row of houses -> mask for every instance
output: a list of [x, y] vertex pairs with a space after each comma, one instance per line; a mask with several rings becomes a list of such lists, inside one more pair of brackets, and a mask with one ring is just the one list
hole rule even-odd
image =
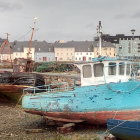
[[[94, 41], [70, 41], [66, 42], [62, 41], [57, 41], [53, 43], [49, 43], [45, 41], [33, 41], [31, 45], [31, 47], [28, 41], [15, 41], [11, 43], [9, 44], [11, 45], [1, 43], [5, 41], [6, 40], [0, 39], [0, 44], [2, 44], [0, 48], [0, 61], [12, 61], [16, 58], [24, 58], [26, 59], [29, 53], [32, 60], [36, 62], [40, 62], [59, 61], [91, 61], [93, 57], [98, 57], [99, 55], [99, 43], [98, 37], [95, 37]], [[127, 36], [123, 34], [118, 34], [114, 36], [111, 36], [107, 34], [103, 34], [105, 35], [102, 35], [102, 56], [117, 57], [127, 58], [131, 58], [135, 59], [136, 58], [140, 59], [140, 36]]]
[[[92, 58], [100, 56], [99, 55], [99, 45], [98, 41], [67, 41], [69, 42], [58, 41], [53, 43], [49, 43], [45, 41], [33, 41], [31, 47], [29, 47], [29, 42], [27, 41], [15, 41], [11, 43], [9, 44], [11, 45], [5, 45], [5, 47], [1, 47], [0, 50], [0, 60], [3, 61], [12, 61], [16, 58], [24, 58], [26, 59], [28, 55], [26, 55], [30, 52], [30, 58], [36, 62], [40, 62], [59, 61], [92, 61]], [[102, 55], [104, 56], [115, 57], [116, 55], [116, 49], [114, 45], [110, 42], [104, 42], [106, 41], [102, 42]]]

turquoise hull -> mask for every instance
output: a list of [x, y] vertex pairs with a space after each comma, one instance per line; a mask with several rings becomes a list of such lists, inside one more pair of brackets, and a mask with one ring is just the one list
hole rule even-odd
[[48, 93], [44, 92], [33, 94], [27, 94], [23, 97], [22, 102], [22, 107], [25, 109], [31, 110], [35, 110], [49, 112], [66, 112], [64, 111], [71, 112], [86, 112], [107, 111], [113, 111], [134, 110], [139, 110], [140, 108], [140, 81], [127, 81], [129, 82], [117, 83], [112, 83], [95, 86], [75, 87], [75, 89], [70, 91], [52, 93]]

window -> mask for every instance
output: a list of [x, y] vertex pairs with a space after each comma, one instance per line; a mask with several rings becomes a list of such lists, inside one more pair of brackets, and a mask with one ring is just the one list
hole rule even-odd
[[17, 48], [18, 51], [20, 51], [20, 48]]
[[94, 64], [94, 76], [97, 77], [102, 77], [103, 75], [103, 67], [104, 67], [103, 63], [99, 63], [101, 64]]
[[111, 75], [116, 75], [116, 63], [111, 62], [109, 63], [108, 74]]
[[91, 65], [84, 65], [83, 68], [83, 77], [86, 78], [90, 78], [92, 75], [91, 69]]
[[90, 60], [93, 58], [89, 57], [89, 61]]
[[126, 63], [122, 62], [120, 63], [119, 64], [119, 75], [124, 75], [124, 68], [125, 64]]
[[129, 75], [130, 73], [130, 64], [127, 64], [126, 67], [126, 75]]
[[43, 61], [47, 61], [47, 57], [43, 57]]

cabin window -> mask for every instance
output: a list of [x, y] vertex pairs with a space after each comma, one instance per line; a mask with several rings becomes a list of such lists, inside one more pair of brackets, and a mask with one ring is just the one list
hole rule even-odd
[[103, 75], [103, 67], [104, 67], [103, 63], [99, 63], [101, 64], [94, 64], [94, 76], [97, 77], [102, 77]]
[[108, 74], [111, 75], [116, 75], [116, 63], [110, 62], [109, 65]]
[[127, 64], [126, 67], [126, 75], [130, 75], [130, 64]]
[[83, 76], [84, 78], [88, 78], [92, 77], [91, 65], [84, 65], [83, 68]]
[[124, 75], [124, 73], [125, 63], [121, 62], [120, 64], [119, 62], [119, 75]]

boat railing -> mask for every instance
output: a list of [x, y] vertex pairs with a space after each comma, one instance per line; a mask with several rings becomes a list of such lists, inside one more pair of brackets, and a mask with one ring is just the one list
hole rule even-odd
[[24, 89], [23, 92], [25, 94], [33, 94], [45, 92], [46, 93], [60, 92], [61, 91], [73, 90], [74, 87], [70, 87], [68, 83], [66, 82], [60, 82], [62, 83], [53, 84], [45, 85], [41, 86], [31, 87]]

